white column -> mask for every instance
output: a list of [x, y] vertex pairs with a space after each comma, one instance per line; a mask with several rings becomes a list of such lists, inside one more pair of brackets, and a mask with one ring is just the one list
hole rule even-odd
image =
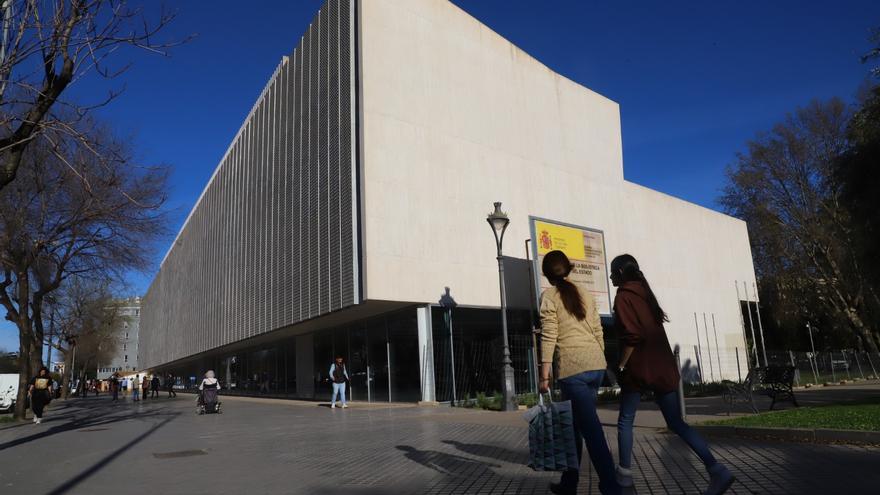
[[427, 305], [417, 308], [419, 354], [420, 373], [421, 395], [421, 402], [436, 402], [435, 393], [434, 370], [431, 317], [431, 307]]

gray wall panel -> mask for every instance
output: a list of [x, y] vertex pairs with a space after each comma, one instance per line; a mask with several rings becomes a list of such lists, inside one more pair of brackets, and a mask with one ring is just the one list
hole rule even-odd
[[354, 47], [354, 5], [348, 0], [330, 0], [324, 4], [291, 56], [284, 58], [264, 89], [170, 249], [143, 301], [139, 346], [140, 364], [147, 369], [277, 329], [359, 302], [355, 222], [358, 200], [351, 174], [354, 169], [353, 139]]

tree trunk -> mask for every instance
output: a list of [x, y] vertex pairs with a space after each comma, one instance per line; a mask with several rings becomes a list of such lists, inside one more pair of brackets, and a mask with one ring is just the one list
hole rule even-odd
[[71, 374], [74, 370], [71, 369], [71, 357], [72, 357], [70, 352], [66, 352], [64, 355], [64, 363], [65, 363], [63, 376], [62, 377], [62, 387], [61, 398], [65, 400], [69, 397], [70, 379]]
[[29, 304], [30, 290], [27, 270], [19, 270], [17, 274], [18, 317], [16, 323], [18, 327], [20, 340], [19, 361], [19, 388], [15, 410], [13, 415], [15, 419], [24, 419], [26, 412], [25, 406], [29, 381], [33, 371], [33, 362], [32, 355], [34, 354], [32, 337], [30, 325]]

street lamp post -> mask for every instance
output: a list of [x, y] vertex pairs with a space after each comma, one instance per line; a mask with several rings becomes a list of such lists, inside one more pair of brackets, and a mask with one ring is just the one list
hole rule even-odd
[[517, 410], [515, 396], [514, 375], [509, 351], [506, 306], [506, 296], [504, 270], [502, 252], [502, 244], [505, 231], [509, 223], [509, 219], [505, 213], [501, 211], [501, 202], [494, 202], [494, 211], [487, 216], [487, 221], [491, 227], [496, 240], [497, 254], [497, 259], [499, 270], [500, 300], [501, 304], [503, 341], [503, 397], [502, 410], [508, 411]]

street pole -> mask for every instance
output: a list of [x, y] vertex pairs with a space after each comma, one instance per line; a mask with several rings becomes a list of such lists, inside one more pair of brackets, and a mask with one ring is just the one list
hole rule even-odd
[[501, 311], [502, 319], [503, 348], [502, 373], [503, 397], [502, 410], [507, 411], [517, 410], [515, 391], [514, 375], [509, 347], [505, 280], [502, 248], [504, 233], [509, 223], [509, 219], [505, 213], [501, 211], [501, 202], [494, 202], [494, 211], [487, 216], [487, 221], [492, 228], [495, 236], [497, 252], [496, 258], [498, 263]]
[[499, 268], [499, 273], [501, 304], [503, 339], [503, 370], [504, 388], [503, 393], [504, 405], [503, 410], [508, 411], [517, 410], [515, 402], [514, 376], [509, 348], [506, 295], [503, 258], [501, 254], [500, 243], [497, 257]]
[[717, 334], [717, 330], [714, 313], [712, 313], [713, 329], [715, 339], [716, 347], [716, 358], [718, 363], [719, 369], [719, 376], [722, 381], [724, 380], [723, 375], [721, 362], [720, 357], [720, 351], [719, 347]]
[[808, 321], [805, 327], [807, 327], [811, 345], [812, 355], [812, 368], [814, 373], [814, 377], [817, 385], [819, 384], [818, 369], [817, 363], [815, 361], [816, 355], [812, 333], [811, 325]]
[[765, 366], [769, 366], [769, 362], [767, 358], [766, 347], [763, 331], [762, 320], [759, 303], [757, 290], [756, 283], [753, 283], [753, 287], [754, 291], [756, 307], [757, 317], [759, 324], [759, 330], [763, 352]]
[[703, 370], [702, 363], [703, 362], [702, 355], [702, 350], [700, 337], [699, 332], [699, 328], [697, 320], [697, 315], [695, 311], [694, 318], [697, 340], [696, 352], [699, 365], [701, 384], [705, 382], [703, 374]]
[[[747, 284], [744, 280], [743, 285], [745, 293], [748, 311], [748, 315], [749, 319], [753, 345], [753, 350], [758, 367], [760, 367], [760, 359], [758, 353], [757, 339], [756, 339], [751, 311], [751, 304], [748, 293], [747, 288]], [[765, 361], [765, 367], [767, 364], [766, 359]]]
[[[738, 312], [741, 322], [742, 329], [744, 337], [744, 343], [747, 347], [749, 342], [744, 320], [742, 313], [741, 302], [739, 291], [738, 281], [735, 280], [735, 287], [737, 296]], [[752, 368], [752, 360], [749, 355], [750, 354], [747, 350], [746, 354], [747, 362], [747, 367], [750, 371]], [[761, 363], [757, 363], [754, 367], [759, 367]], [[754, 343], [754, 335], [752, 340]], [[755, 353], [756, 357], [758, 355]]]
[[711, 345], [709, 339], [706, 314], [704, 311], [703, 315], [704, 323], [704, 330], [706, 339], [708, 359], [710, 367], [710, 373], [711, 381], [713, 382], [715, 381], [714, 376], [714, 365], [712, 364], [711, 349]]
[[70, 374], [71, 376], [70, 381], [71, 379], [71, 383], [75, 383], [75, 376], [74, 372], [75, 368], [76, 348], [76, 344], [75, 343], [71, 346], [73, 347], [72, 352], [72, 358]]
[[54, 308], [50, 312], [49, 340], [47, 356], [46, 367], [47, 369], [52, 370], [51, 365], [52, 345], [54, 334], [55, 325], [54, 316]]
[[452, 312], [452, 308], [447, 308], [447, 314], [449, 330], [450, 346], [451, 375], [452, 395], [452, 406], [454, 407], [457, 400], [456, 387], [455, 370], [454, 347], [454, 338]]

